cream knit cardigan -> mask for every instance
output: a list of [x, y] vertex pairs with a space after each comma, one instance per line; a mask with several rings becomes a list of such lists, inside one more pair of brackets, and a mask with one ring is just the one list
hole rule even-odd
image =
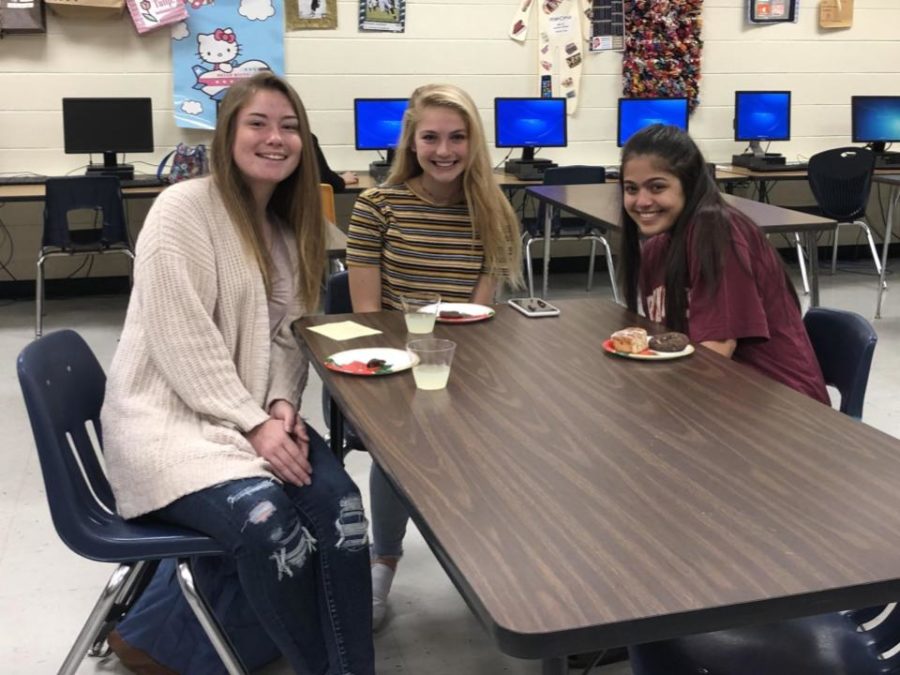
[[[304, 312], [295, 298], [274, 338], [270, 337], [267, 297], [262, 276], [229, 216], [210, 177], [173, 185], [160, 195], [149, 212], [137, 244], [133, 289], [120, 342], [110, 369], [101, 417], [106, 467], [120, 514], [127, 519], [161, 508], [180, 497], [229, 480], [272, 475], [268, 464], [258, 456], [242, 434], [266, 420], [269, 403], [282, 398], [298, 406], [309, 366], [291, 333], [290, 324]], [[295, 238], [286, 236], [293, 270], [297, 265]]]

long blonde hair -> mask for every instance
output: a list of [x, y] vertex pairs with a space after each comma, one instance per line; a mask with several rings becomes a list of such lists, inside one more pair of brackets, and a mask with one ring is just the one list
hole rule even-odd
[[319, 173], [306, 111], [297, 93], [286, 81], [268, 70], [232, 84], [219, 107], [217, 124], [212, 144], [211, 168], [214, 182], [220, 193], [226, 209], [256, 261], [262, 274], [267, 293], [271, 292], [271, 258], [260, 231], [255, 222], [252, 192], [234, 159], [233, 150], [237, 119], [241, 110], [261, 90], [276, 91], [285, 95], [297, 116], [302, 147], [299, 165], [292, 174], [278, 184], [269, 201], [268, 211], [276, 217], [276, 221], [294, 233], [297, 246], [298, 269], [296, 281], [297, 291], [305, 307], [310, 311], [318, 306], [320, 285], [325, 266], [325, 223], [322, 213], [319, 185]]
[[457, 112], [465, 123], [468, 139], [468, 160], [463, 175], [463, 188], [474, 232], [483, 245], [486, 271], [493, 277], [505, 277], [511, 286], [517, 287], [522, 284], [520, 226], [514, 211], [494, 179], [481, 119], [474, 102], [468, 94], [454, 85], [429, 84], [419, 87], [414, 91], [404, 114], [401, 135], [386, 184], [400, 184], [423, 173], [414, 151], [415, 131], [427, 107], [445, 107]]

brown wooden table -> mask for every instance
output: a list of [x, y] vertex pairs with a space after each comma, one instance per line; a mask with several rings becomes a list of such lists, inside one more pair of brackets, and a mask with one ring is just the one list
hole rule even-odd
[[[548, 290], [550, 230], [554, 209], [561, 209], [607, 228], [620, 229], [621, 199], [619, 184], [564, 186], [534, 186], [527, 189], [529, 194], [551, 206], [545, 211], [544, 268], [542, 296], [547, 297]], [[723, 194], [724, 200], [756, 222], [767, 233], [799, 232], [805, 235], [807, 250], [811, 260], [817, 260], [816, 233], [835, 230], [836, 221], [732, 195]], [[817, 265], [810, 265], [810, 297], [812, 306], [818, 306], [819, 298]]]
[[701, 347], [691, 357], [669, 362], [640, 362], [604, 354], [600, 344], [614, 329], [647, 322], [610, 302], [593, 299], [559, 300], [559, 318], [529, 319], [503, 305], [492, 320], [466, 325], [438, 325], [434, 335], [458, 342], [448, 389], [436, 392], [417, 391], [410, 372], [367, 378], [332, 373], [321, 364], [326, 356], [346, 349], [376, 346], [403, 347], [407, 337], [401, 312], [352, 315], [353, 319], [384, 334], [339, 343], [306, 330], [308, 326], [349, 319], [348, 315], [312, 316], [295, 322], [295, 332], [338, 405], [395, 486], [446, 572], [500, 649], [513, 656], [544, 660], [544, 675], [565, 674], [565, 654], [881, 603], [900, 596], [900, 441]]

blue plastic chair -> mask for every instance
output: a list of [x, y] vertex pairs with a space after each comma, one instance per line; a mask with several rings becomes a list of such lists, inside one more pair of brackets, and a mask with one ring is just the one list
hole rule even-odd
[[884, 608], [886, 618], [871, 625], [861, 620], [870, 615], [869, 610], [835, 613], [695, 635], [631, 647], [629, 651], [632, 675], [696, 675], [700, 673], [723, 675], [884, 675], [900, 673], [900, 655], [891, 653], [890, 649], [900, 641], [900, 635], [896, 607]]
[[[84, 340], [75, 331], [65, 330], [50, 334], [32, 343], [22, 351], [17, 360], [17, 371], [36, 444], [53, 523], [59, 536], [72, 551], [91, 560], [119, 563], [58, 672], [66, 675], [74, 673], [89, 649], [96, 655], [124, 609], [147, 582], [161, 559], [174, 558], [178, 560], [179, 582], [186, 598], [230, 675], [246, 673], [245, 669], [203, 598], [195, 588], [190, 556], [225, 555], [224, 551], [213, 539], [194, 531], [145, 518], [127, 522], [115, 513], [115, 502], [99, 458], [103, 444], [99, 417], [107, 380], [100, 364]], [[97, 447], [90, 436], [95, 432]]]
[[[50, 257], [81, 255], [93, 255], [115, 253], [125, 255], [133, 261], [134, 256], [128, 235], [122, 194], [118, 177], [100, 175], [51, 178], [46, 181], [43, 231], [41, 251], [36, 264], [36, 322], [35, 337], [41, 337], [44, 299], [44, 262]], [[96, 214], [96, 228], [71, 230], [67, 214], [75, 210], [94, 210]]]
[[[894, 605], [888, 605], [708, 633], [634, 646], [629, 649], [633, 675], [694, 675], [705, 672], [733, 675], [819, 675], [829, 673], [851, 673], [855, 675], [880, 675], [900, 672], [900, 653], [892, 654], [892, 648], [900, 643], [900, 614]], [[837, 388], [841, 395], [840, 412], [861, 420], [865, 393], [877, 336], [869, 321], [854, 312], [819, 307], [809, 309], [803, 319], [826, 383]]]
[[[552, 240], [569, 239], [578, 240], [588, 238], [591, 242], [588, 276], [586, 290], [591, 291], [594, 273], [597, 243], [603, 246], [615, 301], [619, 301], [611, 250], [600, 228], [577, 218], [562, 218], [557, 211], [551, 226], [551, 236]], [[568, 185], [601, 184], [605, 182], [606, 172], [603, 166], [572, 165], [545, 169], [543, 180], [543, 185]], [[543, 241], [546, 206], [543, 202], [539, 205], [536, 220], [526, 219], [524, 223], [525, 231], [523, 235], [526, 260], [526, 267], [529, 295], [534, 297], [534, 278], [530, 247], [536, 242]]]
[[816, 307], [809, 309], [804, 318], [804, 323], [824, 376], [826, 383], [837, 388], [841, 395], [840, 412], [861, 420], [866, 389], [875, 347], [877, 342], [877, 335], [869, 322], [859, 314], [848, 311]]

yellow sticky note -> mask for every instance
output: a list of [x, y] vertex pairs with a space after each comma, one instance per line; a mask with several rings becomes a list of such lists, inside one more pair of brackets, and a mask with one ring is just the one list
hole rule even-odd
[[367, 336], [376, 335], [381, 333], [381, 331], [363, 325], [351, 320], [336, 322], [307, 328], [312, 331], [337, 341], [342, 341]]

